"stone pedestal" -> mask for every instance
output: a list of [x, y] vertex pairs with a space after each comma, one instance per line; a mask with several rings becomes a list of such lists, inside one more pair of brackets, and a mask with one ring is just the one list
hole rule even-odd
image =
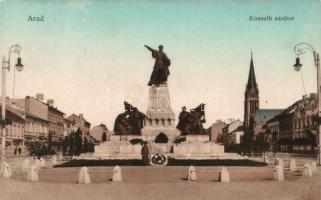
[[163, 133], [168, 137], [169, 141], [173, 141], [176, 137], [180, 135], [180, 131], [176, 127], [175, 118], [175, 114], [172, 110], [170, 104], [170, 99], [169, 92], [167, 84], [162, 84], [158, 87], [152, 86], [149, 91], [149, 104], [148, 109], [146, 114], [149, 119], [145, 121], [145, 125], [142, 130], [142, 134], [146, 140], [154, 140], [157, 135]]
[[226, 167], [222, 167], [221, 172], [219, 174], [219, 181], [225, 183], [231, 182], [230, 181], [230, 176], [228, 171]]
[[142, 146], [139, 144], [133, 145], [128, 141], [108, 141], [95, 146], [95, 148], [93, 156], [100, 159], [113, 159], [117, 160], [122, 159], [126, 160], [127, 159], [142, 159], [141, 154]]
[[27, 178], [27, 180], [30, 181], [39, 181], [38, 171], [37, 166], [33, 165], [28, 169]]
[[209, 142], [209, 135], [186, 135], [186, 141], [191, 142]]
[[118, 165], [114, 167], [113, 172], [112, 181], [122, 181], [121, 169]]
[[80, 170], [78, 177], [78, 183], [81, 184], [86, 184], [91, 183], [91, 181], [90, 176], [88, 172], [88, 168], [86, 167], [82, 167]]
[[273, 174], [274, 180], [280, 181], [284, 181], [284, 174], [283, 167], [280, 165], [276, 165], [273, 171]]
[[196, 171], [195, 167], [191, 166], [190, 166], [188, 170], [188, 175], [187, 180], [190, 181], [196, 181], [197, 179]]
[[28, 159], [26, 159], [23, 161], [22, 168], [23, 173], [24, 172], [28, 171], [28, 170], [30, 163]]

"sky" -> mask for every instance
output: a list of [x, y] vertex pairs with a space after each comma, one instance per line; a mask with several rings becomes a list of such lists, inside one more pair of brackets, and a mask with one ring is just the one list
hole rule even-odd
[[[123, 112], [123, 102], [128, 101], [141, 111], [146, 112], [148, 104], [148, 82], [154, 63], [151, 53], [144, 48], [145, 44], [155, 48], [160, 44], [164, 45], [164, 51], [171, 60], [170, 73], [168, 84], [170, 94], [171, 106], [177, 117], [183, 105], [190, 109], [202, 103], [206, 103], [206, 127], [219, 119], [225, 120], [232, 118], [243, 120], [244, 93], [249, 71], [250, 55], [252, 49], [256, 78], [260, 93], [260, 108], [285, 108], [307, 93], [316, 92], [316, 68], [314, 67], [312, 54], [308, 52], [300, 57], [304, 68], [299, 72], [294, 71], [292, 66], [295, 61], [294, 46], [300, 42], [307, 42], [313, 45], [316, 51], [321, 51], [321, 0], [287, 0], [281, 1], [271, 0], [267, 2], [251, 0], [228, 1], [159, 0], [113, 1], [77, 0], [67, 1], [13, 1], [0, 0], [0, 55], [8, 57], [8, 50], [10, 46], [17, 43], [22, 47], [21, 57], [25, 68], [21, 73], [16, 73], [15, 98], [23, 98], [28, 95], [34, 96], [38, 93], [44, 93], [45, 99], [54, 99], [56, 106], [68, 115], [74, 113], [83, 113], [86, 119], [94, 125], [105, 123], [109, 129], [113, 128], [114, 120], [119, 113]], [[294, 17], [294, 21], [249, 21], [250, 16], [262, 17], [266, 16], [279, 17], [287, 16]], [[7, 75], [7, 96], [13, 97], [13, 69]], [[44, 16], [44, 22], [28, 21], [29, 16], [36, 17]], [[12, 54], [11, 59], [17, 59]]]

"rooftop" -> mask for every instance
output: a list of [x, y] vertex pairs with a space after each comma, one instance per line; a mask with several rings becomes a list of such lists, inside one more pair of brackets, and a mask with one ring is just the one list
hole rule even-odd
[[284, 109], [258, 109], [256, 112], [256, 116], [255, 114], [256, 120], [254, 121], [261, 123], [265, 123], [271, 119], [275, 116], [281, 113]]
[[246, 85], [247, 89], [252, 88], [256, 88], [257, 86], [257, 84], [255, 74], [253, 60], [252, 56], [252, 52], [251, 51], [251, 56], [250, 67], [248, 79], [247, 86]]

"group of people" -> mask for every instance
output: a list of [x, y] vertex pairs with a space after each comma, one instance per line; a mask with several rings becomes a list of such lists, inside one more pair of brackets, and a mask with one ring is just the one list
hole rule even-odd
[[43, 143], [31, 143], [29, 147], [30, 155], [32, 155], [32, 156], [40, 158], [41, 157], [46, 157], [49, 153], [49, 149], [47, 145]]
[[19, 145], [17, 148], [17, 145], [14, 149], [14, 155], [18, 155], [16, 154], [20, 155], [22, 153], [22, 149]]

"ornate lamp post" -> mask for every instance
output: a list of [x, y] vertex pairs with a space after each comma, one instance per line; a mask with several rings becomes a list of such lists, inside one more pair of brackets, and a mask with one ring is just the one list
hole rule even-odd
[[318, 141], [318, 165], [321, 165], [321, 123], [320, 125], [321, 119], [321, 83], [320, 64], [320, 60], [319, 53], [315, 51], [315, 50], [311, 44], [303, 42], [304, 43], [299, 43], [294, 47], [294, 51], [297, 56], [296, 61], [296, 62], [293, 66], [296, 71], [298, 71], [301, 69], [302, 65], [300, 62], [300, 58], [298, 57], [302, 54], [304, 54], [308, 51], [312, 52], [312, 53], [314, 57], [314, 63], [317, 70], [317, 83], [318, 103], [318, 117], [317, 121], [318, 125], [317, 137]]
[[17, 44], [10, 46], [8, 53], [8, 59], [7, 61], [4, 55], [2, 58], [2, 106], [1, 125], [2, 140], [1, 151], [1, 162], [2, 164], [4, 160], [5, 162], [5, 156], [6, 130], [6, 126], [8, 123], [6, 119], [6, 70], [10, 71], [10, 57], [12, 53], [14, 53], [18, 55], [17, 62], [15, 66], [17, 70], [18, 71], [22, 71], [23, 67], [22, 63], [21, 65], [21, 59], [20, 57], [21, 47]]

